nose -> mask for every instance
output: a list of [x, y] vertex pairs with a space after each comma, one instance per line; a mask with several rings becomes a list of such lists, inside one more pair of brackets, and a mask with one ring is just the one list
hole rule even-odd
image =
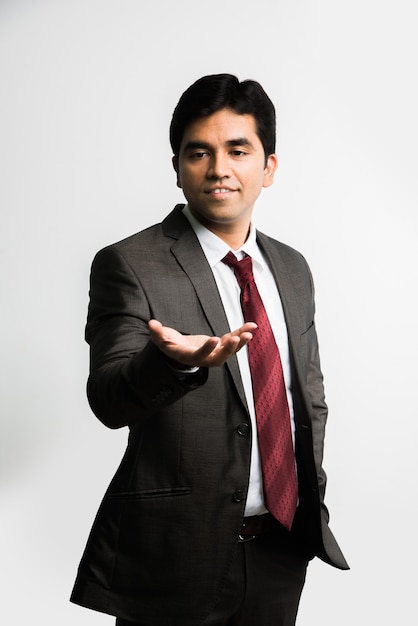
[[220, 153], [214, 153], [211, 157], [207, 174], [208, 178], [215, 179], [222, 179], [230, 176], [230, 167], [228, 157], [228, 155]]

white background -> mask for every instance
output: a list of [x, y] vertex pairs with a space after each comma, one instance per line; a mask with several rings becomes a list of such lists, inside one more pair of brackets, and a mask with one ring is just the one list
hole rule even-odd
[[417, 168], [418, 123], [416, 18], [413, 1], [336, 0], [214, 0], [204, 3], [193, 0], [67, 0], [1, 0], [0, 4], [1, 402], [0, 620], [6, 625], [83, 626], [113, 624], [113, 619], [68, 603], [77, 565], [99, 502], [121, 456], [127, 432], [106, 430], [91, 414], [84, 393], [89, 351], [82, 339], [88, 300], [88, 278], [92, 256], [100, 248], [162, 219], [182, 197], [171, 168], [168, 128], [173, 108], [184, 89], [205, 73], [229, 72], [260, 81], [277, 106], [279, 167], [274, 187], [263, 191], [255, 217], [259, 228], [301, 250], [309, 261], [316, 281], [318, 330], [330, 413], [325, 464], [329, 477], [327, 499], [333, 528], [352, 569], [342, 573], [316, 560], [310, 566], [297, 626], [407, 625], [416, 623], [416, 408]]

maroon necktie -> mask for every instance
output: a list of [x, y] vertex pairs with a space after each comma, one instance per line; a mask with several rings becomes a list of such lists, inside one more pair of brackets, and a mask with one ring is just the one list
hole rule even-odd
[[241, 304], [245, 322], [253, 321], [258, 325], [248, 346], [249, 363], [251, 373], [258, 437], [263, 477], [264, 494], [266, 507], [283, 526], [290, 530], [296, 509], [298, 497], [297, 481], [289, 411], [280, 355], [263, 303], [254, 280], [251, 257], [246, 256], [239, 262], [231, 250], [222, 261], [234, 270], [241, 292]]

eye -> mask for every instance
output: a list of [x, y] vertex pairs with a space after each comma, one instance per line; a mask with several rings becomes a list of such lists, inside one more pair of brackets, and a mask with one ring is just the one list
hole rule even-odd
[[236, 150], [238, 149], [231, 151], [231, 155], [235, 157], [241, 157], [246, 155], [247, 154], [246, 152], [242, 150]]
[[202, 150], [203, 151], [200, 151], [194, 152], [190, 154], [190, 158], [193, 160], [199, 160], [203, 158], [207, 155], [207, 152]]

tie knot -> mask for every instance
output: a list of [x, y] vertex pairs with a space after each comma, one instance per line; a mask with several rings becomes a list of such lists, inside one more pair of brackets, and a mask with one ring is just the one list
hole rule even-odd
[[241, 289], [246, 285], [254, 280], [252, 268], [252, 258], [247, 255], [239, 261], [233, 253], [230, 250], [227, 255], [221, 261], [232, 268], [234, 272]]

